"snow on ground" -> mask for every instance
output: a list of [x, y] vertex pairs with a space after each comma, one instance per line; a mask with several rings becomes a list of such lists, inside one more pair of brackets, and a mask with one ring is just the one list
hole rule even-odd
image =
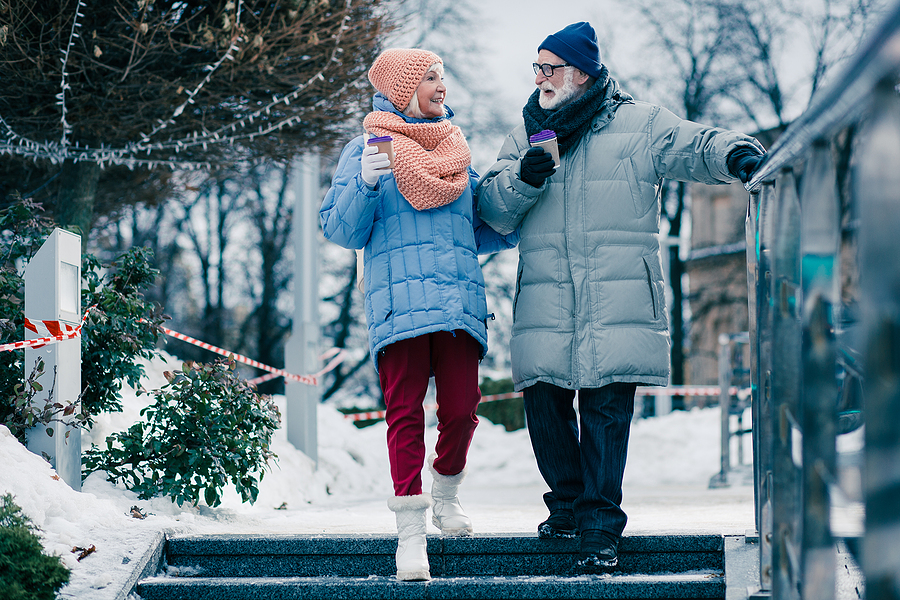
[[[59, 597], [95, 600], [114, 599], [130, 575], [132, 568], [161, 530], [232, 533], [394, 533], [394, 516], [386, 507], [386, 498], [392, 494], [383, 422], [360, 430], [332, 406], [320, 405], [318, 412], [318, 468], [287, 441], [284, 430], [277, 431], [272, 448], [278, 457], [261, 483], [256, 504], [242, 504], [236, 492], [228, 487], [221, 507], [179, 507], [165, 497], [140, 501], [134, 493], [107, 482], [99, 472], [87, 478], [80, 493], [74, 491], [56, 477], [48, 462], [26, 450], [4, 427], [0, 426], [0, 493], [10, 493], [40, 531], [46, 552], [60, 555], [72, 571], [72, 581], [62, 590]], [[754, 528], [752, 487], [740, 478], [728, 488], [709, 489], [708, 482], [720, 469], [720, 411], [716, 408], [676, 412], [660, 417], [635, 420], [632, 428], [623, 505], [630, 518], [625, 534], [696, 532], [739, 534]], [[469, 474], [460, 491], [461, 500], [474, 522], [476, 533], [534, 532], [547, 513], [540, 496], [545, 492], [525, 430], [511, 432], [482, 418], [469, 454]], [[152, 397], [124, 388], [124, 412], [101, 416], [93, 430], [83, 435], [83, 445], [102, 444], [108, 434], [128, 428]], [[173, 357], [149, 363], [144, 388], [153, 389], [163, 385], [162, 371], [180, 365]], [[431, 421], [425, 435], [428, 448], [433, 448], [438, 432]], [[78, 561], [73, 549], [92, 547], [97, 551]], [[148, 517], [143, 519], [132, 518], [130, 509], [136, 505]], [[432, 482], [426, 468], [422, 481], [428, 490]], [[744, 459], [750, 460], [748, 439]], [[284, 397], [276, 398], [284, 412]]]

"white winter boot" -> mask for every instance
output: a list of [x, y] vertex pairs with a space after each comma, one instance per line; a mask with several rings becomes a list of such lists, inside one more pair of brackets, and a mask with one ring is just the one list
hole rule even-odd
[[427, 581], [431, 579], [426, 544], [426, 511], [431, 505], [431, 498], [426, 494], [410, 496], [396, 496], [388, 499], [388, 508], [395, 513], [398, 532], [398, 547], [396, 553], [397, 579], [403, 581]]
[[457, 495], [458, 487], [465, 477], [468, 469], [464, 469], [460, 473], [450, 476], [439, 474], [432, 465], [437, 455], [433, 452], [429, 457], [427, 462], [433, 478], [432, 494], [433, 502], [433, 514], [432, 521], [434, 525], [441, 529], [442, 535], [455, 536], [468, 536], [473, 534], [472, 522], [462, 509]]

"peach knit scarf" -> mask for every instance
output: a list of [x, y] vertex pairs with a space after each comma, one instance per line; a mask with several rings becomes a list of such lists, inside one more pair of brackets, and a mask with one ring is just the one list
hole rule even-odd
[[383, 111], [374, 111], [364, 118], [364, 128], [376, 136], [392, 136], [396, 159], [393, 171], [399, 191], [416, 210], [424, 210], [448, 204], [458, 199], [470, 182], [467, 168], [471, 163], [470, 150], [459, 127], [451, 124], [449, 120], [421, 123], [408, 123], [398, 115]]

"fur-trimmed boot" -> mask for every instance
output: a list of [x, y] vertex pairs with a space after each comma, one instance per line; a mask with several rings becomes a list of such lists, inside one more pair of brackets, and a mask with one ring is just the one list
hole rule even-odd
[[401, 581], [427, 581], [431, 579], [426, 544], [426, 511], [431, 505], [431, 497], [427, 494], [409, 496], [396, 496], [388, 499], [388, 508], [395, 513], [398, 532], [398, 547], [396, 553], [397, 579]]
[[432, 494], [433, 504], [433, 516], [432, 521], [434, 525], [441, 529], [442, 535], [455, 536], [468, 536], [473, 534], [472, 522], [462, 509], [457, 494], [459, 486], [468, 471], [464, 468], [459, 474], [449, 476], [438, 473], [433, 467], [433, 463], [437, 455], [433, 452], [429, 457], [427, 462], [433, 478]]

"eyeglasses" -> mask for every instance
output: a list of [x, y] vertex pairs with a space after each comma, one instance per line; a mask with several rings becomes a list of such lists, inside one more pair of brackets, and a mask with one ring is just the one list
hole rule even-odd
[[533, 69], [536, 76], [540, 72], [542, 72], [544, 76], [549, 78], [553, 76], [554, 69], [559, 68], [573, 66], [567, 63], [555, 65], [552, 65], [547, 63], [541, 64], [533, 63]]

